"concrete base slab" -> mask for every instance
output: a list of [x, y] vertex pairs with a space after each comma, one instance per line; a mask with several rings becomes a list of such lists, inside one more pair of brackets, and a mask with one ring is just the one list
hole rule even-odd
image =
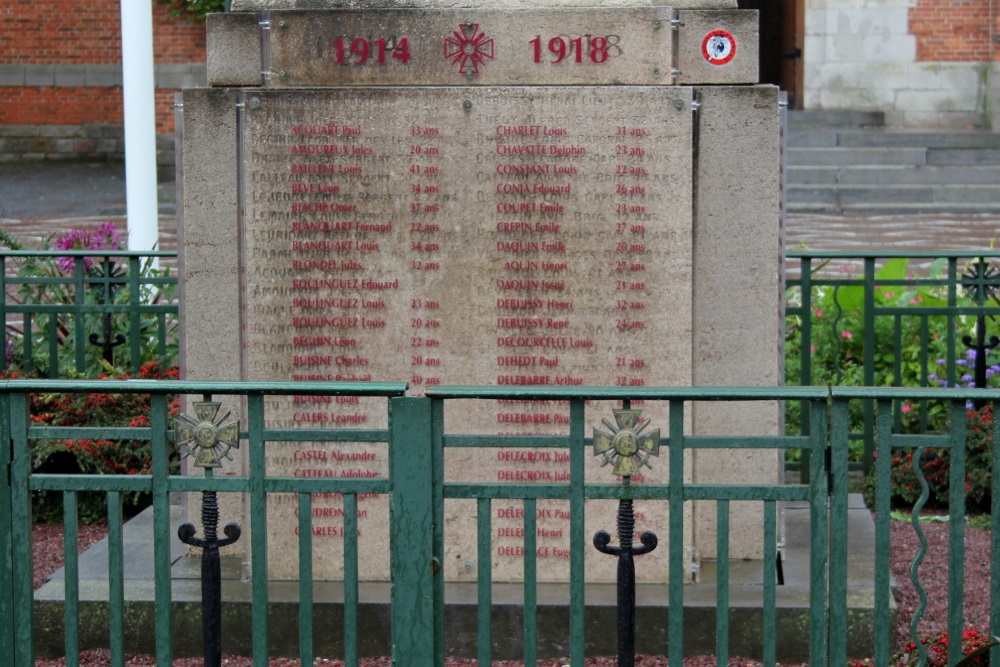
[[[784, 508], [785, 540], [782, 561], [784, 583], [777, 588], [777, 653], [779, 661], [800, 662], [808, 660], [809, 550], [809, 509], [806, 503], [787, 503]], [[152, 512], [151, 508], [125, 525], [125, 644], [127, 653], [153, 653], [155, 648], [152, 561]], [[874, 606], [874, 524], [859, 495], [851, 495], [847, 529], [836, 533], [849, 536], [849, 618], [848, 655], [871, 655]], [[730, 566], [730, 655], [761, 657], [763, 576], [761, 561], [731, 561]], [[200, 594], [200, 558], [178, 541], [172, 547], [173, 644], [176, 657], [201, 655]], [[108, 590], [107, 543], [105, 539], [80, 557], [80, 645], [82, 649], [108, 646]], [[715, 654], [716, 562], [703, 562], [698, 583], [685, 584], [684, 651], [686, 655]], [[226, 653], [250, 655], [251, 581], [242, 579], [239, 558], [223, 558], [223, 648]], [[538, 657], [569, 656], [569, 590], [567, 584], [538, 585]], [[494, 583], [492, 625], [494, 659], [518, 659], [523, 655], [522, 584]], [[462, 657], [476, 656], [477, 627], [475, 583], [446, 584], [446, 654]], [[314, 652], [321, 657], [343, 656], [343, 585], [337, 582], [316, 582], [313, 587]], [[389, 583], [361, 583], [358, 621], [361, 656], [390, 654]], [[269, 642], [271, 656], [298, 656], [298, 582], [273, 580], [269, 585]], [[35, 594], [35, 644], [38, 657], [63, 656], [64, 572], [60, 570]], [[664, 655], [667, 645], [668, 589], [666, 584], [637, 586], [637, 652]], [[586, 589], [586, 655], [614, 655], [616, 648], [615, 586], [595, 583]], [[180, 507], [172, 508], [172, 535], [183, 520]]]

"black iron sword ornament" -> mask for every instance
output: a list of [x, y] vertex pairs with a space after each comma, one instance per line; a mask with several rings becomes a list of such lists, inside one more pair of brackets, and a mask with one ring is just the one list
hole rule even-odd
[[[194, 538], [196, 531], [194, 524], [186, 523], [178, 527], [178, 537], [183, 543], [202, 549], [201, 568], [202, 592], [202, 618], [204, 663], [206, 667], [219, 667], [221, 663], [221, 567], [219, 549], [237, 541], [241, 534], [240, 527], [234, 523], [227, 524], [224, 529], [225, 539], [218, 539], [219, 510], [216, 491], [203, 491], [201, 515], [204, 538]], [[211, 477], [213, 469], [221, 466], [221, 458], [231, 458], [230, 449], [239, 446], [239, 424], [235, 422], [223, 426], [230, 413], [217, 417], [221, 404], [216, 402], [193, 403], [196, 419], [187, 414], [178, 415], [175, 424], [175, 437], [178, 447], [187, 447], [187, 455], [195, 455], [194, 465], [204, 468], [206, 477]]]
[[[617, 583], [617, 627], [618, 633], [617, 664], [621, 667], [635, 667], [635, 570], [634, 557], [652, 552], [657, 546], [657, 537], [653, 532], [645, 531], [640, 536], [641, 547], [633, 547], [635, 520], [632, 498], [620, 498], [617, 519], [619, 547], [610, 546], [611, 535], [605, 531], [596, 532], [593, 539], [594, 546], [603, 553], [618, 556]], [[649, 457], [659, 455], [659, 428], [643, 434], [650, 420], [640, 421], [641, 410], [614, 409], [615, 425], [606, 419], [601, 420], [610, 432], [594, 428], [594, 454], [604, 458], [603, 465], [614, 464], [614, 474], [621, 476], [623, 486], [630, 486], [630, 476], [638, 473], [642, 466], [651, 467]]]

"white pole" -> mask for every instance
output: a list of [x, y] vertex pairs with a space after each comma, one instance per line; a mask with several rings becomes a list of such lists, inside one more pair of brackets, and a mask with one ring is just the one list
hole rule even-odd
[[120, 0], [122, 45], [126, 192], [128, 239], [128, 249], [146, 251], [154, 249], [158, 241], [158, 213], [157, 190], [153, 38], [152, 19], [152, 0]]

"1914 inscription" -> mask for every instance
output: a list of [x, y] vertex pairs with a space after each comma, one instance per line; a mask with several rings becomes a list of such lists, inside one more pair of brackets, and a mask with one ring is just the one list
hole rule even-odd
[[[260, 380], [408, 381], [414, 394], [436, 384], [681, 386], [691, 383], [691, 90], [682, 87], [558, 88], [355, 88], [247, 93], [243, 131], [245, 161], [241, 174], [247, 195], [241, 253], [247, 328], [244, 332], [246, 378]], [[558, 484], [568, 480], [568, 452], [558, 450], [449, 452], [445, 463], [452, 480]], [[304, 477], [375, 477], [387, 474], [385, 446], [360, 443], [332, 448], [300, 443], [276, 444], [268, 450], [268, 474]], [[478, 405], [449, 418], [449, 431], [506, 434], [566, 433], [569, 406], [559, 402], [510, 400]], [[305, 396], [270, 400], [270, 423], [286, 427], [385, 428], [382, 399]], [[568, 505], [540, 502], [536, 521], [540, 580], [558, 579], [568, 553]], [[502, 577], [517, 578], [524, 535], [520, 504], [493, 503], [494, 566]], [[388, 510], [383, 498], [359, 498], [358, 521], [361, 552], [365, 578], [381, 579]], [[339, 497], [313, 499], [314, 535], [331, 540], [316, 577], [337, 577], [344, 521]], [[275, 496], [269, 506], [274, 542], [294, 543], [294, 497]], [[526, 46], [548, 61], [590, 57], [574, 46], [551, 39]], [[394, 58], [401, 46], [343, 43], [344, 58]], [[448, 530], [475, 536], [468, 506], [450, 504]], [[473, 544], [447, 539], [446, 564], [463, 563], [476, 550]], [[611, 529], [614, 508], [587, 514], [587, 530]], [[594, 464], [588, 476], [610, 482], [610, 473]], [[593, 564], [613, 580], [613, 567], [595, 557]], [[272, 560], [272, 577], [294, 576]], [[457, 566], [446, 577], [474, 576]], [[645, 479], [665, 480], [662, 470]]]

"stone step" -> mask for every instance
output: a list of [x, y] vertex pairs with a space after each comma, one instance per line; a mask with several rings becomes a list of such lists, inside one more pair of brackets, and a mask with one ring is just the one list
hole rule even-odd
[[814, 184], [789, 188], [787, 201], [813, 201], [832, 202], [839, 201], [844, 204], [901, 202], [914, 204], [927, 203], [951, 203], [988, 204], [1000, 211], [1000, 185], [939, 185], [935, 186], [915, 185], [893, 185], [889, 186], [880, 184], [856, 185], [833, 184], [829, 185]]
[[1000, 132], [958, 131], [885, 130], [877, 114], [846, 111], [788, 112], [785, 198], [787, 210], [802, 212], [959, 212], [1000, 213]]
[[788, 205], [787, 210], [797, 214], [811, 213], [837, 216], [846, 214], [865, 215], [907, 215], [940, 216], [944, 217], [959, 215], [994, 215], [998, 213], [998, 207], [994, 205], [972, 204], [948, 204], [944, 203], [934, 204], [911, 204], [903, 202], [893, 202], [881, 204], [864, 203], [856, 204], [847, 204], [806, 201]]
[[927, 148], [901, 147], [858, 148], [792, 148], [788, 149], [786, 155], [786, 163], [789, 167], [810, 166], [878, 165], [922, 165], [927, 163]]
[[788, 134], [789, 147], [798, 148], [814, 147], [843, 148], [868, 147], [915, 147], [969, 149], [1000, 149], [1000, 133], [994, 132], [964, 131], [940, 132], [910, 131], [885, 131], [869, 129], [850, 129], [790, 127]]
[[820, 128], [879, 127], [884, 126], [884, 113], [876, 111], [829, 110], [791, 110], [787, 115], [789, 126], [793, 128], [800, 127]]
[[789, 187], [786, 191], [786, 205], [788, 210], [798, 212], [855, 212], [862, 211], [884, 213], [1000, 213], [1000, 186], [980, 185], [898, 186], [874, 185], [849, 185], [835, 184]]
[[995, 186], [1000, 190], [1000, 165], [966, 167], [958, 169], [951, 166], [929, 165], [904, 166], [880, 165], [815, 166], [803, 165], [788, 170], [787, 182], [790, 187], [817, 185], [906, 185], [918, 186], [951, 185], [972, 185]]

